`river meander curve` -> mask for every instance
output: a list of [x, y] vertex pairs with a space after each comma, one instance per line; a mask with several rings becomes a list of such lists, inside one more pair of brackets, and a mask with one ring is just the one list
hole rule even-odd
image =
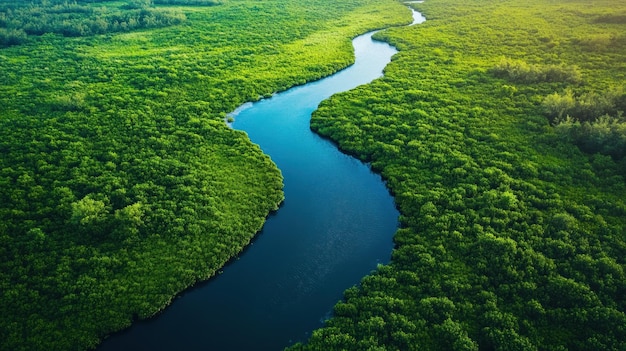
[[[296, 341], [303, 341], [330, 316], [333, 305], [341, 299], [344, 290], [356, 284], [380, 263], [388, 263], [393, 246], [392, 237], [398, 226], [398, 213], [392, 198], [379, 175], [372, 172], [366, 164], [338, 151], [335, 145], [310, 131], [309, 126], [310, 116], [320, 102], [334, 94], [352, 89], [382, 76], [383, 70], [397, 50], [388, 44], [372, 40], [373, 31], [354, 38], [355, 64], [329, 77], [281, 92], [268, 99], [243, 105], [233, 113], [235, 120], [232, 127], [243, 131], [269, 155], [283, 173], [285, 202], [275, 214], [271, 215], [249, 249], [224, 269], [222, 274], [184, 293], [156, 318], [135, 323], [132, 327], [105, 340], [98, 350], [280, 350]], [[414, 24], [424, 20], [420, 14], [414, 11]]]

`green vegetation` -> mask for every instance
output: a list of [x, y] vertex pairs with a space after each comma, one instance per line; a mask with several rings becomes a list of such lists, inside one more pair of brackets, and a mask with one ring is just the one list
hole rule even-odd
[[[306, 1], [225, 1], [159, 0], [155, 1], [0, 2], [0, 164], [0, 350], [84, 349], [94, 347], [105, 334], [157, 313], [181, 290], [211, 276], [247, 244], [282, 200], [280, 171], [242, 134], [223, 124], [226, 114], [240, 104], [334, 72], [351, 62], [349, 38], [366, 30], [409, 21], [404, 5], [392, 0]], [[478, 1], [429, 0], [417, 5], [429, 20], [420, 26], [389, 29], [378, 36], [401, 49], [380, 80], [328, 100], [313, 117], [312, 129], [335, 140], [342, 149], [367, 161], [386, 178], [403, 216], [391, 262], [346, 292], [326, 327], [315, 332], [307, 344], [294, 346], [293, 350], [541, 350], [587, 349], [620, 350], [626, 348], [626, 170], [625, 145], [626, 5], [607, 0], [590, 3], [578, 0]]]
[[[25, 3], [3, 0], [0, 4], [0, 47], [22, 44], [27, 41], [27, 35], [41, 35], [49, 33], [55, 33], [70, 37], [85, 36], [115, 32], [124, 32], [141, 29], [169, 26], [182, 23], [186, 19], [183, 12], [152, 8], [151, 3], [147, 1], [133, 1], [104, 6], [97, 6], [92, 0], [86, 4], [57, 0], [45, 0], [33, 3]], [[167, 3], [178, 3], [174, 0]]]
[[545, 112], [556, 125], [556, 131], [567, 141], [577, 145], [583, 150], [589, 153], [599, 153], [612, 156], [615, 160], [619, 160], [626, 156], [626, 119], [623, 114], [626, 109], [626, 94], [621, 86], [618, 88], [614, 88], [598, 93], [594, 91], [583, 93], [576, 97], [571, 89], [566, 89], [563, 94], [555, 93], [546, 96], [543, 101], [543, 105]]
[[[23, 38], [30, 24], [54, 24], [48, 34], [27, 36], [19, 45], [0, 48], [0, 265], [0, 350], [69, 350], [93, 348], [105, 334], [128, 326], [134, 318], [145, 318], [159, 312], [179, 291], [211, 276], [250, 241], [268, 215], [282, 200], [282, 176], [273, 163], [243, 133], [230, 129], [224, 122], [226, 114], [242, 103], [329, 74], [352, 62], [350, 38], [367, 30], [410, 21], [408, 10], [393, 0], [350, 0], [341, 2], [278, 0], [274, 1], [228, 0], [217, 6], [167, 7], [168, 13], [184, 14], [185, 20], [165, 27], [119, 33], [107, 29], [104, 34], [66, 37], [54, 27], [59, 17], [70, 26], [91, 22], [93, 14], [122, 15], [142, 13], [147, 2], [44, 2], [9, 10], [2, 6], [1, 28]], [[16, 26], [5, 24], [15, 18]]]
[[540, 65], [530, 65], [522, 60], [512, 60], [504, 57], [492, 70], [495, 76], [507, 79], [516, 83], [528, 83], [555, 82], [578, 83], [581, 79], [581, 74], [578, 68], [574, 66], [554, 65], [554, 64], [546, 66]]
[[314, 332], [307, 343], [295, 345], [291, 350], [620, 350], [626, 349], [626, 162], [624, 158], [624, 86], [626, 71], [626, 3], [608, 0], [589, 1], [431, 0], [416, 5], [429, 20], [418, 26], [389, 29], [377, 35], [400, 49], [381, 80], [336, 96], [323, 103], [312, 119], [312, 129], [336, 141], [340, 148], [367, 161], [386, 178], [402, 214], [392, 261], [361, 280], [360, 286], [349, 289], [325, 327]]

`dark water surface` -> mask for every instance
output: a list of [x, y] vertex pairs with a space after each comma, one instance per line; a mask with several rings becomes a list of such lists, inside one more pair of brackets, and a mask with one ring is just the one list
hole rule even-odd
[[341, 299], [344, 290], [356, 284], [378, 264], [388, 262], [393, 245], [392, 237], [398, 225], [398, 213], [391, 197], [379, 176], [371, 172], [367, 165], [338, 151], [334, 145], [311, 132], [309, 128], [310, 115], [321, 101], [335, 94], [369, 82], [379, 77], [396, 50], [387, 44], [373, 41], [369, 33], [353, 39], [357, 62], [348, 68], [322, 80], [294, 88], [253, 104], [246, 104], [233, 113], [235, 120], [233, 128], [247, 132], [252, 141], [260, 145], [282, 171], [284, 178], [285, 202], [278, 212], [268, 218], [263, 230], [240, 258], [224, 268], [223, 274], [186, 292], [156, 318], [135, 323], [132, 327], [105, 340], [98, 350], [279, 350], [297, 341], [304, 341], [311, 331], [321, 326], [324, 319], [329, 317], [334, 304]]

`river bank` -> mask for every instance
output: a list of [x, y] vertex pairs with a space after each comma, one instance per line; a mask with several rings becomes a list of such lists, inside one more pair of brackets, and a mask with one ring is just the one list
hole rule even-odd
[[334, 303], [341, 299], [344, 290], [355, 284], [379, 264], [388, 262], [393, 244], [391, 239], [397, 227], [398, 212], [390, 195], [379, 175], [372, 173], [368, 166], [337, 150], [333, 144], [311, 132], [309, 126], [310, 116], [320, 102], [335, 93], [351, 89], [379, 77], [396, 50], [388, 44], [372, 40], [373, 31], [354, 39], [355, 64], [327, 78], [290, 89], [258, 102], [244, 105], [233, 113], [233, 128], [245, 131], [280, 168], [284, 178], [285, 201], [278, 212], [269, 217], [262, 231], [245, 254], [224, 269], [223, 274], [198, 288], [185, 293], [156, 319], [138, 323], [128, 330], [105, 341], [99, 350], [140, 350], [177, 348], [181, 338], [187, 341], [186, 349], [204, 349], [209, 344], [219, 350], [254, 348], [260, 350], [279, 349], [306, 339], [309, 332], [318, 327], [329, 317]]

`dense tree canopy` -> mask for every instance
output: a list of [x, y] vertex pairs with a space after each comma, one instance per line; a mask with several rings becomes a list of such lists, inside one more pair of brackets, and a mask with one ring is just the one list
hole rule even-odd
[[[349, 289], [324, 328], [314, 332], [307, 344], [294, 346], [292, 350], [619, 350], [626, 348], [626, 200], [623, 117], [626, 67], [625, 4], [608, 0], [590, 3], [576, 0], [536, 1], [491, 1], [428, 0], [417, 6], [428, 20], [419, 26], [389, 29], [378, 35], [401, 49], [386, 71], [386, 76], [372, 84], [331, 98], [314, 114], [311, 128], [335, 141], [345, 151], [366, 160], [387, 179], [401, 212], [402, 227], [396, 234], [392, 261], [363, 279], [360, 286]], [[562, 132], [562, 120], [576, 128], [578, 149]], [[601, 140], [600, 131], [621, 142], [604, 152]]]
[[[93, 347], [106, 334], [159, 311], [181, 290], [211, 275], [246, 245], [283, 198], [281, 173], [244, 134], [227, 128], [222, 119], [237, 105], [334, 72], [351, 62], [349, 38], [366, 30], [409, 21], [405, 6], [393, 0], [306, 1], [281, 0], [271, 1], [50, 1], [0, 4], [0, 113], [0, 350], [83, 349]], [[429, 20], [418, 26], [390, 29], [378, 35], [402, 50], [387, 68], [385, 78], [325, 101], [312, 120], [312, 129], [336, 141], [340, 148], [367, 161], [386, 178], [402, 214], [392, 261], [346, 292], [326, 327], [314, 332], [309, 342], [293, 349], [330, 350], [534, 350], [593, 349], [620, 350], [626, 348], [626, 203], [624, 133], [626, 55], [625, 6], [612, 0], [589, 2], [570, 0], [493, 1], [428, 0], [417, 5]], [[162, 24], [146, 25], [149, 16], [164, 16]]]
[[[59, 34], [70, 37], [85, 36], [115, 32], [125, 32], [134, 30], [168, 26], [182, 23], [186, 18], [182, 11], [153, 7], [151, 1], [141, 1], [137, 0], [120, 3], [115, 3], [99, 1], [89, 1], [69, 2], [65, 0], [47, 0], [35, 2], [19, 2], [3, 0], [0, 3], [0, 47], [5, 46], [17, 45], [26, 42], [28, 35], [35, 36], [51, 33]], [[182, 0], [174, 0], [170, 3], [176, 3]]]
[[[408, 10], [394, 1], [353, 0], [331, 3], [321, 0], [308, 1], [305, 9], [300, 1], [288, 0], [271, 1], [227, 0], [216, 6], [159, 7], [144, 1], [107, 2], [101, 1], [56, 2], [48, 1], [12, 7], [3, 2], [0, 11], [0, 27], [28, 33], [29, 26], [54, 23], [85, 24], [96, 14], [128, 16], [154, 11], [184, 15], [185, 20], [149, 30], [97, 31], [84, 35], [66, 37], [54, 29], [27, 37], [21, 45], [0, 48], [0, 269], [0, 350], [69, 350], [93, 348], [105, 334], [128, 326], [133, 319], [151, 316], [167, 305], [177, 292], [211, 276], [246, 245], [261, 227], [266, 217], [282, 200], [282, 176], [270, 159], [241, 132], [232, 130], [223, 122], [226, 114], [242, 103], [333, 72], [351, 63], [350, 37], [367, 30], [409, 21]], [[191, 6], [189, 1], [167, 1]]]

